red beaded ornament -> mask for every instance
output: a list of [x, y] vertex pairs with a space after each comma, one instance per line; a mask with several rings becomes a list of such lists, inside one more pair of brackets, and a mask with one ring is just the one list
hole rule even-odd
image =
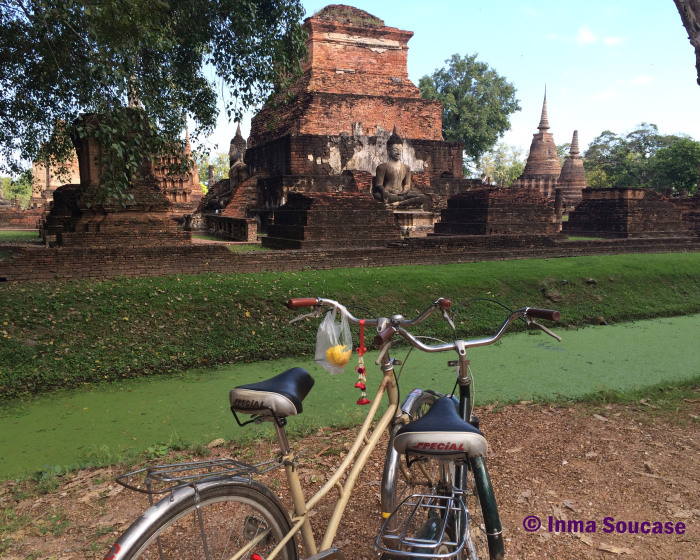
[[361, 389], [361, 395], [357, 402], [358, 405], [363, 405], [370, 404], [371, 401], [366, 397], [366, 377], [363, 356], [367, 349], [364, 347], [364, 331], [365, 321], [360, 319], [360, 341], [357, 350], [359, 356], [358, 363], [355, 369], [358, 373], [358, 380], [355, 384], [355, 388]]

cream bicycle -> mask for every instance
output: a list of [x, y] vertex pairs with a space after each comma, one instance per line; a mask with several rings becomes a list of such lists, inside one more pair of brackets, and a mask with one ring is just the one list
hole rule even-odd
[[[148, 467], [117, 477], [122, 486], [150, 495], [152, 504], [113, 545], [104, 560], [151, 559], [305, 560], [344, 559], [344, 553], [332, 545], [354, 487], [384, 432], [390, 433], [380, 494], [384, 524], [374, 548], [386, 558], [504, 558], [503, 539], [494, 494], [484, 460], [487, 444], [472, 413], [472, 377], [468, 366], [467, 349], [496, 343], [516, 318], [559, 338], [533, 319], [559, 320], [558, 311], [527, 308], [512, 311], [492, 337], [429, 344], [407, 331], [439, 310], [453, 328], [449, 300], [440, 297], [413, 320], [401, 317], [358, 319], [337, 301], [321, 298], [301, 298], [288, 301], [289, 308], [313, 307], [309, 316], [319, 316], [330, 308], [345, 315], [349, 322], [377, 328], [375, 343], [381, 348], [377, 362], [383, 374], [379, 389], [345, 459], [316, 493], [305, 501], [297, 469], [297, 458], [290, 447], [285, 430], [288, 417], [302, 413], [303, 401], [315, 382], [303, 368], [293, 368], [263, 382], [243, 385], [230, 390], [231, 409], [239, 424], [270, 422], [274, 428], [281, 449], [276, 459], [251, 465], [229, 458]], [[456, 351], [457, 396], [415, 389], [400, 404], [395, 367], [401, 363], [388, 355], [394, 336], [398, 334], [417, 350], [428, 352]], [[285, 470], [293, 511], [289, 513], [277, 496], [253, 477], [281, 466]], [[315, 542], [310, 519], [319, 503], [335, 489], [339, 495], [320, 542]], [[379, 419], [374, 419], [386, 394], [389, 403]], [[242, 423], [238, 414], [252, 415], [252, 419]], [[156, 504], [153, 496], [164, 495]]]

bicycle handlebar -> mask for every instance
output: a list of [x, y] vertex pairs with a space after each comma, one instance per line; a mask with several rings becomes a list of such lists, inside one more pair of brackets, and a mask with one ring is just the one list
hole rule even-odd
[[[439, 308], [444, 312], [451, 307], [451, 301], [444, 298], [439, 298], [414, 319], [407, 320], [398, 315], [391, 318], [371, 319], [364, 320], [364, 324], [368, 326], [380, 326], [385, 327], [374, 337], [374, 343], [379, 346], [383, 346], [389, 342], [394, 335], [398, 333], [413, 346], [425, 352], [440, 352], [450, 350], [455, 350], [463, 356], [467, 348], [471, 348], [493, 344], [500, 339], [513, 321], [520, 318], [526, 319], [529, 325], [539, 328], [549, 335], [561, 340], [559, 337], [541, 325], [535, 323], [533, 319], [537, 318], [555, 321], [560, 320], [560, 311], [527, 307], [512, 311], [495, 334], [489, 337], [469, 340], [457, 340], [451, 343], [444, 343], [432, 345], [425, 344], [404, 328], [416, 325], [424, 320]], [[321, 306], [330, 306], [344, 313], [350, 323], [359, 324], [360, 320], [350, 313], [345, 307], [336, 301], [323, 298], [294, 298], [289, 300], [286, 305], [291, 309], [302, 307], [312, 307], [317, 308], [318, 312], [311, 315], [320, 314]]]
[[560, 312], [555, 310], [532, 308], [525, 308], [525, 316], [529, 318], [537, 318], [554, 321], [559, 321], [560, 317]]

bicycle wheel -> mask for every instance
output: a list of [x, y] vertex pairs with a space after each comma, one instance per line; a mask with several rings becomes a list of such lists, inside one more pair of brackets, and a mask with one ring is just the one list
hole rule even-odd
[[[150, 508], [122, 535], [106, 556], [104, 560], [156, 559], [177, 558], [181, 560], [231, 558], [237, 555], [246, 558], [266, 558], [289, 531], [291, 526], [286, 512], [273, 495], [262, 485], [242, 479], [222, 478], [199, 482], [196, 489], [190, 486], [177, 489]], [[276, 558], [283, 560], [297, 560], [296, 541], [292, 537]]]
[[[399, 505], [406, 498], [412, 494], [419, 493], [429, 493], [433, 490], [440, 479], [439, 465], [437, 461], [428, 459], [417, 461], [409, 468], [394, 447], [394, 438], [401, 425], [395, 425], [391, 430], [386, 452], [381, 491], [381, 505], [383, 517], [388, 517]], [[422, 392], [419, 397], [414, 400], [407, 412], [411, 421], [417, 420], [430, 408], [437, 397], [433, 393]]]

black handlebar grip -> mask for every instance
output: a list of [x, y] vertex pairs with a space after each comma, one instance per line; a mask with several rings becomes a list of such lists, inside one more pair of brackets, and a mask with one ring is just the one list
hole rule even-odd
[[394, 327], [390, 326], [385, 329], [377, 334], [374, 339], [374, 345], [380, 346], [384, 344], [392, 338], [397, 331]]
[[291, 309], [295, 309], [301, 307], [313, 307], [319, 304], [317, 298], [294, 298], [287, 301], [286, 306]]
[[559, 321], [560, 317], [560, 312], [556, 310], [543, 309], [533, 308], [528, 308], [526, 312], [526, 316], [530, 318], [536, 318], [554, 321]]

